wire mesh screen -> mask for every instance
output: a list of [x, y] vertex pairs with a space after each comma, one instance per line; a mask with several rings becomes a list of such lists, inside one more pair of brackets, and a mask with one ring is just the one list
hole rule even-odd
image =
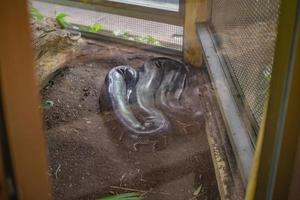
[[134, 5], [138, 5], [142, 6], [147, 7], [157, 8], [166, 10], [179, 11], [179, 0], [109, 0], [109, 1], [125, 3]]
[[56, 16], [60, 13], [64, 13], [68, 15], [66, 19], [71, 23], [86, 26], [90, 26], [97, 23], [101, 24], [104, 32], [112, 34], [110, 36], [120, 37], [124, 39], [145, 43], [157, 46], [161, 46], [173, 49], [181, 50], [182, 46], [183, 31], [183, 27], [164, 23], [156, 22], [150, 20], [146, 20], [106, 13], [67, 6], [64, 6], [55, 4], [36, 1], [33, 1], [33, 6], [39, 10], [45, 16], [54, 18]]
[[279, 0], [218, 0], [212, 0], [212, 6], [211, 25], [218, 50], [221, 54], [225, 61], [227, 68], [232, 79], [242, 100], [243, 104], [247, 109], [255, 125], [258, 126], [261, 121], [263, 112], [264, 101], [268, 93], [269, 84], [274, 56], [275, 43], [277, 32], [277, 24], [279, 13]]

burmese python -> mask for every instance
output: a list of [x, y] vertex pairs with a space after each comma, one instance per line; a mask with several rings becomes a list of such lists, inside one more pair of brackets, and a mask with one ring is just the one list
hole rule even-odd
[[106, 76], [104, 85], [100, 99], [100, 106], [102, 111], [109, 111], [113, 110], [116, 117], [133, 135], [140, 136], [148, 135], [154, 136], [169, 129], [170, 123], [165, 114], [163, 113], [161, 108], [176, 108], [176, 110], [187, 110], [181, 105], [180, 100], [184, 91], [188, 84], [188, 77], [190, 72], [190, 68], [181, 62], [169, 58], [159, 57], [147, 61], [137, 70], [129, 66], [123, 65], [112, 68]]

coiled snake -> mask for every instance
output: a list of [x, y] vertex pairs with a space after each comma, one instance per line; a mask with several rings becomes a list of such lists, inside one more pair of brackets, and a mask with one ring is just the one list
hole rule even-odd
[[128, 129], [133, 136], [153, 136], [166, 131], [170, 126], [170, 122], [164, 113], [163, 113], [161, 108], [173, 110], [187, 112], [187, 109], [181, 105], [180, 100], [185, 89], [189, 83], [188, 79], [191, 68], [180, 62], [169, 58], [159, 57], [147, 61], [137, 70], [129, 66], [122, 65], [112, 68], [106, 76], [102, 94], [100, 98], [100, 103], [102, 111], [109, 110], [113, 110], [115, 115], [122, 125]]

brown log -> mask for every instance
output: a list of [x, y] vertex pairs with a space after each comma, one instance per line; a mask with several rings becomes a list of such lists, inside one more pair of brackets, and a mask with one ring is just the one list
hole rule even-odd
[[38, 84], [40, 87], [44, 87], [48, 82], [64, 65], [68, 61], [75, 57], [78, 54], [80, 47], [86, 42], [81, 38], [80, 33], [74, 33], [67, 30], [61, 29], [54, 19], [47, 18], [40, 21], [33, 19], [31, 24], [33, 35], [33, 44], [35, 51], [35, 68]]

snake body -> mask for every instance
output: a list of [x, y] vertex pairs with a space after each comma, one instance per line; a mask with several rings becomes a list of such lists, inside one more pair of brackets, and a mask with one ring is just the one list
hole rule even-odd
[[182, 63], [169, 58], [159, 57], [147, 61], [137, 70], [129, 66], [124, 65], [115, 67], [110, 70], [105, 79], [104, 89], [104, 93], [100, 99], [101, 107], [106, 108], [113, 111], [120, 122], [133, 134], [138, 136], [149, 135], [156, 135], [166, 131], [170, 126], [169, 121], [162, 111], [161, 107], [175, 107], [181, 110], [180, 99], [188, 82], [187, 79], [189, 71], [188, 67]]

